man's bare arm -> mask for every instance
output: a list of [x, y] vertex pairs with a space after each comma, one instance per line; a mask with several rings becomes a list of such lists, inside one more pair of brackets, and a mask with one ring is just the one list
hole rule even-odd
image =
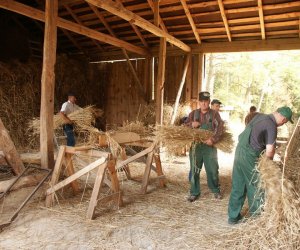
[[66, 124], [73, 124], [73, 123], [67, 116], [67, 115], [62, 112], [60, 112], [61, 117], [62, 117]]
[[275, 152], [275, 145], [271, 144], [267, 144], [266, 147], [266, 156], [270, 159], [272, 160], [274, 156]]

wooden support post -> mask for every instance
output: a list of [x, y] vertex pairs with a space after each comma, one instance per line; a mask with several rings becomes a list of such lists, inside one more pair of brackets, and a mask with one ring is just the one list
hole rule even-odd
[[[127, 165], [124, 166], [125, 171], [126, 175], [129, 180], [131, 179], [131, 175], [128, 163]], [[122, 161], [123, 160], [127, 160], [127, 158], [126, 151], [124, 147], [122, 147], [121, 154]]]
[[177, 113], [178, 108], [180, 99], [182, 92], [183, 87], [185, 82], [188, 69], [188, 68], [190, 64], [191, 59], [191, 55], [189, 53], [186, 57], [184, 65], [184, 68], [182, 78], [179, 86], [178, 91], [176, 98], [176, 100], [174, 106], [173, 113], [171, 119], [171, 125], [173, 125], [174, 124]]
[[117, 175], [116, 169], [115, 168], [116, 164], [116, 160], [114, 159], [110, 159], [108, 162], [107, 166], [108, 170], [111, 180], [111, 188], [114, 193], [118, 193], [120, 195], [116, 196], [117, 200], [118, 206], [123, 206], [123, 200], [120, 188], [119, 181]]
[[148, 154], [146, 162], [146, 166], [143, 179], [142, 184], [141, 193], [146, 194], [147, 190], [147, 188], [149, 181], [150, 174], [152, 162], [153, 160], [154, 150], [152, 151]]
[[3, 152], [8, 164], [12, 167], [14, 173], [18, 175], [19, 174], [24, 170], [24, 166], [19, 154], [12, 140], [1, 119], [0, 117], [0, 147]]
[[164, 187], [166, 186], [165, 181], [166, 180], [161, 177], [165, 177], [164, 176], [162, 168], [161, 161], [159, 153], [155, 153], [157, 154], [154, 154], [154, 158], [156, 166], [156, 170], [159, 180], [159, 185], [160, 187]]
[[[63, 160], [64, 160], [65, 152], [66, 147], [64, 146], [60, 146], [60, 147], [56, 161], [55, 166], [53, 171], [52, 176], [50, 183], [50, 187], [54, 186], [58, 181], [60, 176]], [[46, 207], [48, 207], [53, 206], [54, 200], [54, 193], [53, 193], [46, 196]]]
[[145, 58], [144, 71], [144, 81], [143, 79], [144, 85], [146, 99], [146, 101], [148, 104], [151, 99], [152, 90], [151, 79], [151, 57], [147, 57]]
[[198, 68], [197, 72], [198, 72], [197, 84], [198, 88], [197, 97], [198, 100], [198, 95], [201, 91], [202, 89], [203, 81], [205, 70], [205, 65], [204, 60], [205, 58], [204, 53], [199, 53], [198, 56]]
[[[69, 176], [73, 175], [75, 173], [72, 160], [72, 154], [66, 154], [65, 157], [65, 163], [68, 175]], [[79, 184], [75, 179], [72, 183], [71, 181], [71, 186], [73, 190], [73, 193], [76, 194], [78, 193], [80, 189]]]
[[192, 87], [192, 82], [193, 78], [192, 73], [193, 73], [192, 68], [193, 70], [192, 59], [192, 55], [189, 60], [189, 65], [187, 69], [186, 77], [185, 82], [185, 98], [186, 102], [189, 102], [191, 99], [192, 90], [191, 92]]
[[54, 156], [53, 133], [53, 125], [54, 103], [55, 74], [56, 51], [57, 39], [57, 27], [58, 5], [58, 0], [46, 0], [45, 22], [44, 43], [43, 60], [43, 64], [41, 86], [41, 98], [40, 121], [40, 141], [41, 163], [41, 168], [50, 168], [50, 169], [54, 167]]
[[107, 166], [107, 164], [105, 164], [105, 168], [102, 164], [98, 169], [98, 170], [95, 181], [94, 186], [89, 204], [87, 214], [87, 218], [91, 220], [94, 218], [95, 210], [98, 202], [98, 198], [103, 180], [105, 175], [105, 171]]
[[164, 38], [160, 38], [160, 50], [159, 55], [158, 70], [157, 79], [156, 90], [157, 88], [156, 95], [156, 123], [161, 124], [163, 123], [163, 115], [164, 95], [164, 91], [165, 71], [166, 51], [166, 39]]

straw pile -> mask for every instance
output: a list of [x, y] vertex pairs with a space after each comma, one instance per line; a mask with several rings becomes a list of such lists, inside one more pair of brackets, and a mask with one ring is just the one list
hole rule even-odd
[[[187, 146], [190, 146], [192, 142], [203, 142], [210, 138], [213, 134], [213, 132], [207, 130], [199, 129], [192, 129], [188, 127], [184, 126], [163, 125], [165, 126], [157, 126], [155, 132], [156, 140], [162, 142], [165, 147], [169, 153], [173, 152], [177, 149]], [[224, 152], [228, 153], [232, 152], [234, 145], [234, 141], [231, 133], [225, 131], [220, 141], [214, 145], [217, 148]]]
[[[83, 108], [74, 112], [67, 116], [74, 122], [75, 128], [75, 130], [79, 132], [88, 131], [94, 131], [95, 128], [91, 125], [93, 124], [96, 117], [99, 117], [103, 115], [103, 111], [100, 109], [98, 109], [93, 106], [87, 106]], [[40, 119], [38, 118], [33, 118], [29, 123], [29, 128], [32, 132], [35, 135], [39, 135], [40, 131]], [[65, 122], [61, 115], [60, 114], [56, 114], [53, 118], [53, 124], [54, 130], [60, 128]]]
[[139, 121], [131, 121], [133, 122], [126, 121], [128, 122], [123, 122], [123, 126], [122, 127], [118, 127], [117, 131], [120, 132], [133, 132], [138, 134], [142, 137], [146, 137], [150, 136], [153, 131], [153, 127], [151, 126], [144, 126], [143, 122]]

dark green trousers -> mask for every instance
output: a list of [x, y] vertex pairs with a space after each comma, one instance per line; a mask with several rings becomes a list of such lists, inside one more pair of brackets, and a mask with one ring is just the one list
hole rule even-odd
[[241, 218], [240, 212], [241, 212], [246, 196], [248, 199], [249, 211], [251, 215], [255, 215], [260, 213], [260, 208], [263, 201], [263, 194], [259, 193], [258, 186], [259, 179], [259, 175], [255, 168], [258, 158], [257, 152], [252, 151], [247, 147], [243, 147], [238, 145], [236, 149], [232, 177], [232, 188], [228, 208], [228, 212], [229, 220], [234, 222]]
[[220, 192], [219, 183], [219, 168], [217, 154], [217, 148], [213, 147], [203, 144], [198, 143], [192, 145], [189, 155], [190, 157], [190, 169], [191, 167], [190, 174], [190, 183], [191, 185], [190, 194], [197, 196], [201, 194], [200, 187], [200, 179], [199, 177], [202, 166], [204, 164], [207, 176], [207, 180], [208, 186], [213, 193], [217, 193]]

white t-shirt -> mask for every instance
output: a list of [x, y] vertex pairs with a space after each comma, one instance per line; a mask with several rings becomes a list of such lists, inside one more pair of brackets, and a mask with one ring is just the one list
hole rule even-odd
[[66, 115], [68, 115], [77, 110], [81, 109], [78, 105], [71, 103], [73, 102], [68, 101], [64, 103], [63, 104], [60, 111], [64, 113]]

